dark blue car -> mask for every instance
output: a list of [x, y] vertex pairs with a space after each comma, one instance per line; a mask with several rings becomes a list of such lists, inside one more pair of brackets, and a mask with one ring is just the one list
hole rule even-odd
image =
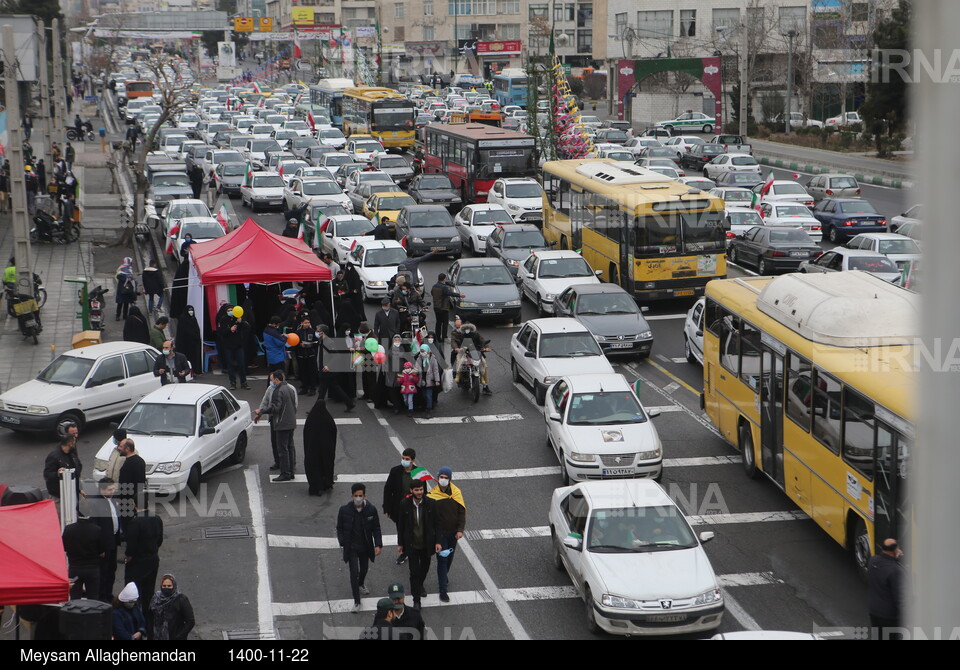
[[822, 200], [813, 208], [813, 215], [821, 224], [823, 236], [836, 245], [860, 233], [886, 232], [886, 220], [868, 201], [861, 199], [849, 199], [827, 198]]

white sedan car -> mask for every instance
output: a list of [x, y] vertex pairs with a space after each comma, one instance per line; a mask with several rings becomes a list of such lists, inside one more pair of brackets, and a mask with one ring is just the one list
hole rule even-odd
[[518, 275], [521, 285], [521, 293], [535, 305], [541, 314], [553, 314], [553, 300], [568, 287], [575, 284], [599, 283], [599, 271], [595, 272], [577, 251], [537, 251], [526, 259], [518, 269]]
[[537, 405], [543, 405], [548, 387], [562, 377], [581, 374], [613, 374], [614, 370], [587, 327], [575, 319], [562, 317], [529, 320], [511, 339], [510, 349], [512, 378], [515, 383], [525, 382], [532, 387]]
[[283, 191], [284, 205], [286, 209], [293, 209], [302, 205], [320, 201], [337, 202], [343, 205], [345, 209], [352, 210], [351, 200], [344, 194], [343, 190], [336, 181], [322, 178], [304, 178], [294, 177]]
[[722, 175], [728, 172], [749, 173], [754, 173], [759, 174], [761, 169], [759, 164], [755, 158], [748, 154], [722, 154], [714, 158], [703, 167], [703, 175], [708, 178], [716, 180]]
[[[199, 489], [201, 476], [225, 460], [238, 464], [243, 462], [248, 441], [247, 432], [252, 425], [251, 411], [248, 402], [237, 399], [223, 386], [192, 383], [171, 383], [145, 396], [131, 408], [120, 425], [135, 442], [138, 452], [146, 463], [146, 493], [175, 494], [187, 488], [195, 495]], [[98, 480], [104, 476], [110, 452], [116, 448], [111, 437], [97, 453], [94, 463], [94, 478]]]
[[340, 150], [346, 145], [346, 138], [341, 130], [335, 128], [321, 128], [316, 131], [316, 138], [321, 145], [330, 146]]
[[684, 326], [684, 350], [685, 356], [688, 362], [703, 365], [703, 326], [705, 302], [705, 298], [701, 297], [694, 304], [687, 313]]
[[279, 209], [283, 206], [285, 184], [282, 177], [276, 172], [261, 171], [252, 173], [251, 183], [242, 185], [240, 191], [242, 203], [255, 212], [261, 208], [267, 207]]
[[[362, 295], [364, 300], [380, 299], [387, 296], [387, 288], [388, 282], [397, 272], [399, 264], [407, 259], [406, 249], [396, 240], [374, 240], [368, 237], [357, 243], [347, 256], [347, 260], [353, 263], [359, 273], [362, 283]], [[418, 282], [423, 283], [422, 274], [418, 271]]]
[[763, 202], [759, 206], [764, 225], [772, 227], [788, 227], [793, 228], [802, 227], [815, 242], [820, 242], [822, 238], [822, 231], [821, 224], [806, 206], [793, 203], [769, 202]]
[[188, 234], [197, 243], [205, 242], [223, 236], [225, 232], [223, 227], [217, 219], [212, 217], [193, 217], [179, 220], [171, 229], [170, 242], [171, 252], [178, 264], [182, 261], [181, 248]]
[[584, 603], [587, 629], [621, 635], [656, 635], [705, 632], [716, 629], [721, 623], [725, 603], [716, 576], [702, 545], [714, 537], [713, 531], [696, 535], [673, 500], [656, 482], [644, 479], [610, 482], [583, 482], [574, 486], [556, 489], [551, 500], [549, 519], [555, 567], [568, 573]]
[[357, 162], [371, 162], [375, 156], [386, 154], [386, 151], [379, 141], [372, 139], [360, 139], [356, 140], [349, 140], [346, 145], [345, 152], [351, 156]]
[[497, 204], [481, 203], [469, 205], [463, 208], [454, 219], [454, 225], [459, 234], [464, 246], [470, 250], [473, 255], [484, 255], [486, 248], [486, 239], [495, 229], [497, 225], [513, 225], [513, 220], [505, 208]]
[[585, 480], [620, 478], [652, 478], [659, 480], [662, 473], [662, 444], [650, 418], [659, 415], [659, 410], [645, 411], [626, 379], [620, 374], [582, 374], [561, 378], [548, 390], [544, 406], [544, 418], [547, 430], [547, 440], [559, 459], [563, 484]]
[[375, 224], [365, 216], [353, 214], [323, 216], [318, 224], [321, 234], [320, 246], [323, 253], [330, 253], [337, 263], [343, 265], [349, 260], [350, 253], [357, 243], [370, 239], [369, 234], [373, 231]]
[[[811, 208], [815, 205], [814, 198], [806, 191], [802, 185], [794, 181], [786, 180], [774, 180], [765, 194], [761, 195], [760, 202], [798, 203]], [[752, 190], [759, 195], [764, 190], [765, 184], [758, 184]]]

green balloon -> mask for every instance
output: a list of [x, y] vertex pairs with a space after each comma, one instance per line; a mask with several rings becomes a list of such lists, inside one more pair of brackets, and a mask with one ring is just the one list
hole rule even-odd
[[366, 350], [371, 353], [374, 353], [378, 351], [379, 343], [375, 338], [368, 338], [364, 344]]

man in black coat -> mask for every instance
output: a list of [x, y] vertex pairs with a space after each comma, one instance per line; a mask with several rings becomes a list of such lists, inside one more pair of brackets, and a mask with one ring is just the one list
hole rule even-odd
[[139, 591], [146, 600], [155, 592], [156, 582], [159, 566], [159, 548], [163, 542], [163, 523], [161, 519], [148, 511], [137, 508], [136, 516], [128, 520], [125, 530], [126, 544], [124, 560], [125, 564], [124, 583], [135, 582]]
[[[134, 441], [128, 438], [120, 442], [118, 449], [125, 458], [118, 475], [118, 504], [121, 514], [121, 527], [126, 533], [126, 528], [136, 509], [145, 509], [145, 504], [142, 498], [144, 488], [146, 484], [146, 465], [142, 457], [137, 453]], [[126, 584], [131, 580], [125, 580]]]
[[377, 312], [375, 317], [373, 329], [377, 339], [382, 342], [385, 340], [389, 341], [396, 335], [400, 334], [400, 320], [399, 313], [391, 307], [391, 302], [389, 298], [385, 297], [381, 300], [382, 309]]
[[222, 364], [228, 373], [231, 389], [235, 391], [238, 376], [242, 389], [250, 390], [246, 377], [246, 360], [244, 348], [246, 343], [246, 334], [251, 327], [248, 323], [234, 316], [231, 307], [224, 311], [217, 323], [217, 334], [222, 347], [220, 351], [225, 359]]
[[383, 545], [378, 513], [375, 506], [367, 501], [365, 495], [366, 489], [362, 483], [354, 483], [351, 489], [353, 499], [339, 509], [336, 526], [338, 542], [343, 551], [343, 561], [349, 565], [350, 580], [354, 603], [353, 612], [359, 612], [361, 605], [360, 596], [370, 594], [364, 583], [369, 566], [381, 552]]
[[355, 402], [348, 396], [341, 383], [343, 371], [351, 371], [348, 352], [333, 348], [337, 346], [335, 338], [329, 337], [329, 329], [325, 324], [316, 328], [319, 339], [318, 356], [317, 362], [319, 373], [319, 377], [317, 394], [319, 399], [325, 399], [328, 394], [336, 400], [345, 404], [345, 411], [350, 412], [355, 408]]
[[432, 556], [441, 551], [439, 518], [435, 501], [425, 496], [425, 481], [415, 479], [410, 482], [410, 496], [404, 499], [400, 505], [398, 524], [398, 555], [406, 553], [408, 557], [411, 587], [415, 607], [419, 608], [422, 597], [426, 596], [424, 581], [429, 570]]
[[62, 470], [73, 469], [73, 474], [78, 493], [79, 489], [80, 476], [82, 471], [82, 464], [76, 449], [76, 438], [68, 434], [61, 438], [59, 446], [46, 456], [43, 472], [43, 476], [46, 483], [48, 493], [55, 499], [60, 499], [60, 483]]
[[91, 516], [100, 528], [105, 547], [104, 554], [100, 561], [100, 578], [98, 599], [109, 604], [112, 600], [117, 564], [117, 548], [121, 540], [118, 510], [113, 499], [117, 486], [111, 478], [103, 478], [98, 483], [98, 495], [88, 497], [88, 502], [92, 505], [93, 511]]
[[193, 192], [194, 199], [199, 199], [202, 191], [204, 176], [203, 169], [198, 164], [194, 164], [189, 171], [188, 176]]
[[872, 639], [901, 639], [902, 635], [896, 630], [901, 626], [905, 609], [906, 586], [906, 572], [899, 560], [903, 554], [896, 539], [888, 538], [883, 541], [881, 552], [871, 558], [868, 563], [868, 606], [873, 632]]
[[100, 528], [92, 518], [90, 506], [86, 500], [80, 500], [77, 522], [66, 526], [63, 531], [63, 548], [67, 555], [69, 568], [68, 575], [74, 581], [70, 591], [71, 599], [89, 598], [94, 599], [100, 595], [100, 559], [104, 557], [107, 547]]
[[156, 358], [153, 372], [155, 376], [160, 377], [162, 386], [172, 383], [185, 383], [191, 368], [191, 363], [184, 354], [174, 351], [174, 345], [172, 340], [168, 340], [163, 343], [162, 354]]
[[400, 582], [390, 584], [387, 591], [388, 596], [396, 606], [400, 607], [391, 621], [392, 631], [391, 639], [406, 640], [425, 640], [425, 624], [420, 609], [406, 606], [404, 589]]

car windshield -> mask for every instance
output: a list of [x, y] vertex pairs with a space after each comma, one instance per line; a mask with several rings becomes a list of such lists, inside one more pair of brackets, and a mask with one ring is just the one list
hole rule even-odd
[[439, 175], [421, 177], [419, 188], [424, 189], [452, 189], [453, 187], [450, 178], [440, 175]]
[[671, 179], [679, 179], [679, 174], [674, 168], [657, 166], [651, 166], [647, 168], [655, 172]]
[[602, 553], [646, 552], [695, 548], [698, 544], [696, 537], [676, 506], [659, 506], [593, 510], [588, 525], [587, 551]]
[[338, 166], [352, 163], [353, 161], [352, 157], [345, 155], [326, 154], [323, 161], [326, 166]]
[[262, 188], [282, 187], [285, 185], [282, 178], [278, 175], [265, 175], [261, 176], [254, 176], [252, 186], [255, 188], [264, 187]]
[[727, 214], [731, 225], [762, 225], [759, 215], [756, 211], [732, 211]]
[[604, 293], [600, 294], [588, 294], [580, 296], [576, 306], [576, 314], [583, 315], [624, 314], [635, 314], [639, 312], [637, 305], [630, 296], [620, 293]]
[[742, 191], [724, 191], [723, 198], [725, 202], [747, 202], [752, 201], [753, 195], [749, 192], [744, 190]]
[[354, 143], [354, 151], [359, 152], [383, 152], [383, 147], [379, 142], [373, 141], [364, 141]]
[[267, 134], [272, 133], [274, 129], [272, 125], [266, 124], [257, 124], [252, 127], [251, 134]]
[[220, 170], [223, 176], [238, 176], [246, 174], [246, 166], [242, 163], [234, 163], [232, 164], [221, 164], [221, 168]]
[[153, 179], [153, 185], [156, 187], [189, 187], [190, 185], [188, 178], [184, 175], [181, 175], [159, 175]]
[[381, 158], [378, 164], [380, 168], [406, 168], [409, 166], [402, 157], [396, 156], [387, 157]]
[[901, 240], [881, 240], [879, 244], [879, 252], [883, 254], [917, 254], [921, 253], [919, 247], [913, 239], [903, 239]]
[[603, 134], [604, 139], [609, 142], [616, 141], [626, 141], [627, 135], [625, 132], [617, 130], [610, 130]]
[[399, 195], [380, 198], [377, 207], [380, 210], [399, 210], [406, 206], [412, 205], [416, 204], [412, 197], [405, 195]]
[[402, 248], [390, 247], [392, 248], [372, 249], [367, 251], [364, 263], [365, 267], [384, 267], [397, 266], [406, 259], [406, 251]]
[[516, 183], [512, 184], [508, 183], [505, 188], [505, 196], [511, 198], [541, 198], [543, 193], [539, 184], [535, 183]]
[[299, 168], [308, 166], [307, 162], [300, 160], [283, 160], [278, 165], [287, 176], [294, 174]]
[[453, 226], [449, 214], [445, 211], [438, 210], [435, 211], [412, 212], [409, 216], [409, 225], [413, 228], [444, 227]]
[[756, 183], [758, 180], [754, 173], [741, 174], [735, 173], [730, 173], [727, 179], [729, 183], [738, 184], [736, 183], [751, 184]]
[[539, 358], [566, 358], [586, 356], [599, 356], [603, 355], [596, 341], [589, 332], [576, 332], [572, 333], [545, 333], [540, 338]]
[[801, 195], [806, 196], [807, 194], [801, 185], [793, 183], [787, 184], [777, 184], [774, 188], [775, 195]]
[[66, 355], [61, 355], [40, 372], [37, 379], [48, 383], [71, 386], [77, 386], [82, 385], [94, 363], [95, 360]]
[[180, 218], [199, 217], [210, 217], [210, 212], [206, 205], [202, 203], [182, 203], [172, 202], [168, 207], [168, 212], [167, 219], [172, 220]]
[[870, 272], [890, 273], [899, 271], [896, 265], [889, 259], [883, 256], [869, 257], [860, 257], [854, 256], [849, 259], [848, 264], [850, 270], [860, 270]]
[[741, 166], [757, 166], [758, 164], [754, 158], [745, 156], [746, 157], [735, 157], [730, 160], [732, 165]]
[[359, 217], [337, 222], [336, 227], [337, 236], [344, 237], [352, 237], [361, 236], [374, 229], [374, 223], [365, 217]]
[[283, 128], [286, 130], [304, 130], [308, 129], [308, 125], [304, 122], [300, 121], [289, 121], [284, 124]]
[[579, 257], [573, 258], [563, 258], [545, 259], [541, 261], [539, 271], [539, 278], [543, 279], [554, 278], [581, 277], [593, 276], [593, 273], [589, 266], [583, 258]]
[[546, 246], [545, 240], [541, 232], [537, 231], [518, 231], [505, 233], [503, 247], [507, 249], [542, 248]]
[[830, 179], [830, 188], [837, 189], [858, 188], [858, 183], [853, 177], [837, 177]]
[[154, 436], [193, 436], [196, 432], [196, 407], [192, 405], [149, 403], [140, 402], [133, 407], [120, 425], [129, 434], [144, 434]]
[[803, 205], [789, 205], [787, 206], [778, 206], [775, 208], [776, 216], [788, 218], [793, 217], [804, 217], [809, 218], [811, 215], [810, 211]]
[[256, 152], [279, 151], [282, 149], [276, 140], [271, 139], [269, 140], [257, 140], [252, 142], [251, 151]]
[[647, 150], [646, 156], [652, 158], [661, 157], [672, 158], [676, 153], [674, 149], [665, 147], [652, 147]]
[[509, 285], [515, 282], [506, 267], [501, 264], [495, 266], [477, 267], [463, 267], [457, 280], [457, 285]]
[[331, 128], [329, 129], [323, 129], [319, 131], [319, 137], [324, 138], [333, 138], [342, 139], [346, 136], [338, 129]]
[[503, 210], [494, 209], [490, 210], [478, 210], [473, 212], [472, 225], [493, 225], [501, 223], [508, 224], [514, 223], [508, 213]]
[[799, 243], [810, 244], [812, 241], [808, 234], [802, 230], [797, 229], [789, 230], [770, 231], [770, 242], [775, 243]]
[[213, 160], [217, 163], [239, 162], [243, 162], [243, 157], [239, 152], [231, 151], [224, 152], [219, 152], [213, 156]]
[[305, 182], [303, 185], [303, 193], [306, 195], [318, 195], [337, 194], [342, 193], [342, 190], [335, 181], [318, 181], [314, 182]]
[[359, 179], [361, 184], [385, 183], [383, 184], [393, 183], [391, 178], [386, 174], [381, 172], [365, 171], [361, 171]]
[[331, 120], [329, 117], [321, 115], [314, 115], [314, 123], [316, 126], [325, 125], [331, 125]]
[[624, 151], [611, 151], [605, 153], [604, 157], [616, 161], [631, 162], [634, 160], [633, 156], [630, 152]]
[[210, 239], [222, 236], [224, 233], [223, 227], [217, 222], [210, 221], [208, 222], [199, 222], [187, 223], [182, 226], [180, 230], [181, 237], [189, 234], [195, 239]]
[[876, 210], [869, 202], [863, 201], [857, 201], [855, 202], [845, 202], [840, 204], [841, 211], [845, 214], [877, 214]]
[[632, 391], [623, 391], [619, 392], [605, 392], [574, 395], [570, 401], [570, 408], [567, 419], [567, 424], [580, 426], [645, 423], [647, 419], [640, 405]]
[[292, 147], [296, 149], [308, 148], [309, 147], [318, 146], [317, 140], [311, 137], [298, 137], [292, 141]]

